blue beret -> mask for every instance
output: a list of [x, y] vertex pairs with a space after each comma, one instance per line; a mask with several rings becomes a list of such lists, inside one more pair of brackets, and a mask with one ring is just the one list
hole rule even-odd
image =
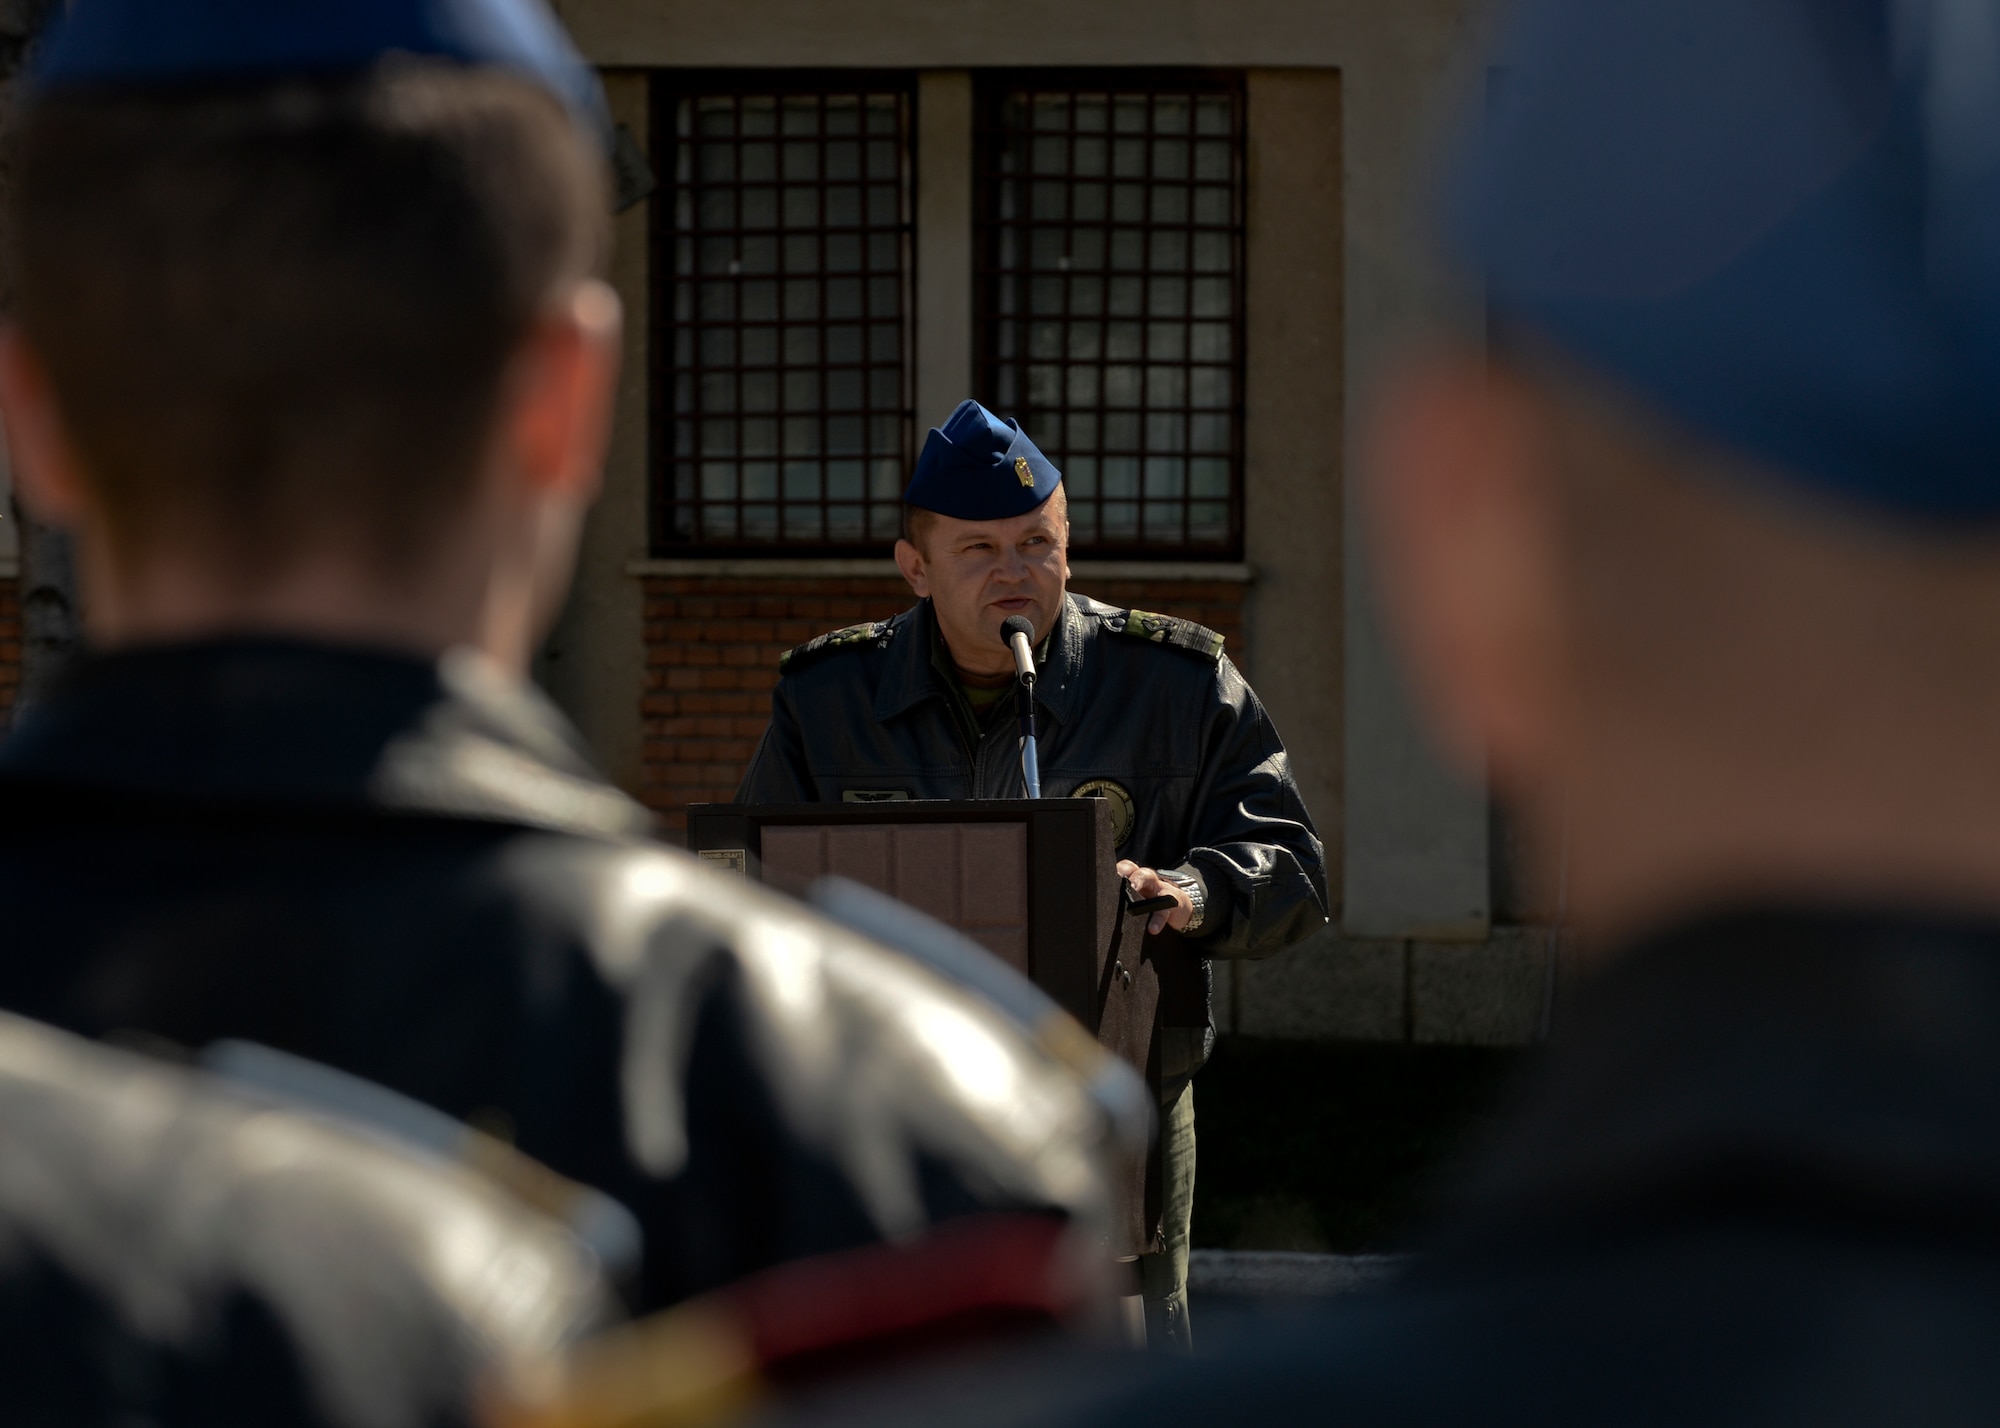
[[164, 85], [355, 72], [397, 53], [509, 70], [552, 91], [592, 132], [609, 133], [608, 112], [600, 84], [542, 0], [74, 0], [56, 19], [32, 66], [32, 92]]
[[988, 520], [1015, 517], [1037, 508], [1054, 493], [1062, 475], [1011, 418], [1003, 420], [972, 399], [962, 402], [942, 427], [931, 429], [903, 498], [907, 504], [959, 519]]
[[1522, 0], [1503, 34], [1483, 117], [1468, 127], [1446, 187], [1448, 245], [1470, 276], [1483, 278], [1496, 330], [1532, 332], [1626, 386], [1693, 432], [1762, 460], [1814, 492], [1926, 524], [2000, 519], [2000, 64], [1986, 4], [1900, 5], [1881, 0]]

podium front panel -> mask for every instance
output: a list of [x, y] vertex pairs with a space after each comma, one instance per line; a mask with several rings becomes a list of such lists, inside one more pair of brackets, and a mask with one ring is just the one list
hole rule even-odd
[[[1099, 798], [785, 805], [694, 805], [688, 811], [689, 849], [715, 865], [796, 893], [821, 876], [839, 875], [903, 901], [957, 930], [1024, 974], [1095, 1035], [1100, 1043], [1159, 1087], [1158, 1029], [1162, 1000], [1162, 957], [1186, 956], [1176, 935], [1146, 936], [1146, 915], [1128, 913], [1118, 875], [1111, 808]], [[1124, 1257], [1158, 1249], [1163, 1181], [1156, 1153], [1122, 1170], [1115, 1186], [1111, 1252]]]
[[1101, 799], [910, 801], [860, 804], [694, 805], [688, 809], [689, 849], [709, 861], [798, 894], [819, 876], [838, 874], [912, 905], [968, 936], [1029, 977], [1063, 1008], [1094, 1032], [1100, 1023], [1110, 948], [1122, 910], [1110, 808]]
[[781, 883], [802, 884], [825, 875], [841, 876], [886, 893], [954, 928], [1021, 973], [1030, 977], [1028, 842], [1026, 823], [858, 824], [854, 823], [773, 825], [764, 830], [760, 853], [766, 878]]

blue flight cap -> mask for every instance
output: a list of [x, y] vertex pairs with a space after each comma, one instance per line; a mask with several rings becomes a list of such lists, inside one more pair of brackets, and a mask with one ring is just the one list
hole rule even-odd
[[1019, 516], [1037, 508], [1055, 492], [1062, 475], [1012, 419], [1001, 419], [973, 400], [962, 401], [943, 426], [930, 431], [903, 498], [907, 504], [958, 519], [989, 520]]
[[32, 93], [51, 93], [77, 88], [123, 88], [357, 72], [397, 53], [509, 70], [555, 94], [593, 135], [610, 135], [609, 113], [600, 84], [542, 0], [74, 0], [56, 16], [31, 68]]
[[1496, 334], [1535, 333], [1639, 395], [1691, 431], [1768, 463], [1811, 491], [1925, 523], [2000, 519], [2000, 42], [1990, 5], [1850, 0], [1521, 0], [1502, 35], [1481, 117], [1467, 127], [1446, 190], [1448, 246], [1470, 276], [1483, 279]]

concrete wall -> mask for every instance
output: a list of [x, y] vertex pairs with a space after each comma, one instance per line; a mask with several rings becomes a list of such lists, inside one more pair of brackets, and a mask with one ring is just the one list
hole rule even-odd
[[1352, 68], [1358, 63], [1388, 71], [1414, 65], [1434, 74], [1448, 63], [1471, 7], [1467, 0], [1400, 0], [1395, 5], [1353, 0], [921, 0], [556, 0], [559, 12], [588, 57], [600, 65], [683, 67], [859, 67], [921, 69], [1032, 66], [1171, 66]]
[[916, 206], [916, 352], [915, 408], [920, 423], [939, 421], [973, 390], [975, 297], [973, 211], [974, 92], [971, 73], [958, 70], [925, 72], [919, 76], [917, 99]]
[[1265, 962], [1218, 965], [1216, 1013], [1220, 1030], [1251, 1036], [1501, 1046], [1523, 1045], [1542, 1038], [1571, 972], [1558, 938], [1547, 928], [1506, 927], [1477, 942], [1349, 938], [1332, 933], [1316, 944]]
[[1287, 744], [1305, 801], [1324, 839], [1329, 868], [1340, 868], [1345, 805], [1342, 781], [1344, 711], [1342, 547], [1346, 400], [1344, 386], [1342, 251], [1341, 75], [1335, 70], [1253, 70], [1248, 77], [1248, 184], [1246, 264], [1246, 561], [1256, 573], [1248, 614], [1253, 682]]

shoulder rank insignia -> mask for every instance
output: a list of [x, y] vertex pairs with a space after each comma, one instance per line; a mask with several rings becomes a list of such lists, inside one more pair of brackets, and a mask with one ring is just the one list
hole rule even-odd
[[1204, 626], [1174, 617], [1134, 609], [1127, 612], [1121, 626], [1114, 623], [1112, 627], [1125, 635], [1186, 650], [1212, 662], [1220, 661], [1225, 641], [1223, 635]]
[[883, 642], [891, 629], [891, 621], [878, 621], [854, 625], [821, 635], [788, 651], [779, 658], [779, 668], [782, 674], [808, 661], [837, 650], [858, 648]]

